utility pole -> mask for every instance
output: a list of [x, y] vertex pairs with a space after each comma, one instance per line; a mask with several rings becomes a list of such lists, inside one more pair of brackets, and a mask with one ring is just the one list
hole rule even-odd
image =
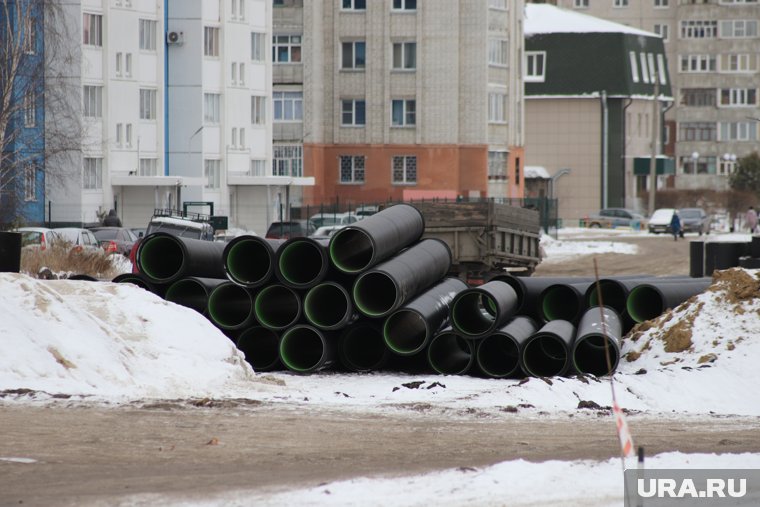
[[649, 178], [649, 188], [648, 211], [650, 217], [655, 210], [656, 178], [656, 161], [658, 149], [659, 104], [659, 79], [656, 71], [652, 77], [654, 81], [654, 87], [651, 138], [651, 152]]

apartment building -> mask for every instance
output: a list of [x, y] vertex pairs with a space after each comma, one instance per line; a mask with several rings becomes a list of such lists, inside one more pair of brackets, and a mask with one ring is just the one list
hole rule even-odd
[[275, 170], [305, 173], [316, 178], [315, 187], [304, 189], [303, 204], [339, 201], [355, 203], [395, 199], [478, 197], [521, 197], [523, 192], [523, 131], [521, 61], [523, 3], [504, 0], [312, 0], [275, 0], [273, 17]]
[[673, 183], [676, 188], [703, 188], [726, 189], [729, 175], [735, 167], [736, 159], [758, 150], [758, 120], [760, 113], [758, 102], [758, 68], [760, 56], [760, 5], [754, 0], [556, 0], [557, 5], [660, 34], [666, 48], [675, 99], [674, 106], [666, 113], [669, 154], [675, 157], [677, 174]]

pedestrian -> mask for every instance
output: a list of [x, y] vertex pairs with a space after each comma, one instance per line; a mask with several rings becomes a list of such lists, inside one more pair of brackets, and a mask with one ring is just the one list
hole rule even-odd
[[103, 226], [110, 226], [121, 227], [122, 223], [120, 219], [117, 215], [115, 210], [111, 209], [108, 214], [103, 220]]
[[677, 211], [674, 210], [670, 223], [671, 231], [674, 237], [674, 241], [676, 241], [681, 233], [681, 225], [680, 218], [678, 215]]
[[745, 224], [750, 232], [754, 234], [758, 223], [758, 217], [757, 212], [754, 210], [753, 206], [749, 206], [749, 207], [745, 215]]

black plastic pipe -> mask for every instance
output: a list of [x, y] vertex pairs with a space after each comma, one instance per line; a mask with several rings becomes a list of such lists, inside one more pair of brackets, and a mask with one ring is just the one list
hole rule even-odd
[[572, 350], [572, 360], [575, 371], [579, 373], [601, 376], [612, 374], [617, 368], [620, 357], [620, 344], [622, 333], [622, 321], [616, 310], [611, 308], [594, 306], [589, 308], [583, 315], [578, 326], [577, 335]]
[[650, 275], [638, 275], [636, 276], [629, 276], [601, 278], [598, 283], [594, 282], [587, 288], [584, 298], [586, 307], [599, 306], [599, 299], [598, 288], [601, 289], [602, 296], [601, 301], [604, 306], [608, 306], [612, 308], [620, 314], [623, 314], [626, 310], [626, 305], [628, 296], [631, 290], [639, 285], [646, 283], [655, 283], [682, 280], [690, 281], [693, 278], [686, 276], [655, 277]]
[[447, 328], [435, 335], [430, 342], [427, 351], [427, 356], [430, 367], [439, 374], [454, 375], [459, 375], [467, 373], [470, 369], [474, 362], [475, 352], [473, 342], [465, 339], [457, 334], [452, 328]]
[[247, 289], [228, 280], [216, 286], [210, 293], [208, 299], [208, 317], [214, 324], [223, 329], [230, 330], [237, 330], [252, 326], [255, 322], [254, 307], [254, 295]]
[[704, 241], [691, 241], [689, 244], [690, 257], [689, 272], [690, 276], [694, 278], [699, 278], [704, 276], [705, 267], [704, 264]]
[[520, 358], [520, 365], [525, 374], [535, 377], [548, 377], [562, 375], [570, 370], [571, 360], [571, 351], [577, 328], [570, 322], [565, 320], [552, 320], [542, 327], [525, 342]]
[[502, 326], [515, 314], [517, 306], [517, 295], [515, 291], [509, 284], [498, 280], [494, 280], [477, 287], [470, 288], [458, 293], [451, 305], [451, 324], [456, 332], [469, 339], [477, 339], [482, 338], [492, 333]]
[[476, 361], [482, 373], [489, 377], [496, 378], [517, 377], [523, 375], [520, 365], [520, 355], [524, 343], [538, 330], [538, 326], [533, 318], [526, 316], [517, 316], [506, 325], [478, 342], [476, 349]]
[[369, 317], [384, 317], [395, 311], [418, 294], [445, 277], [451, 264], [451, 253], [447, 243], [437, 239], [425, 239], [390, 259], [361, 274], [356, 280], [353, 287], [353, 298], [358, 311]]
[[151, 282], [143, 275], [139, 273], [122, 273], [113, 278], [112, 281], [114, 283], [130, 283], [151, 292], [156, 293], [156, 286]]
[[269, 282], [275, 274], [275, 252], [285, 241], [280, 239], [268, 239], [250, 235], [244, 235], [233, 238], [225, 247], [223, 253], [223, 265], [227, 276], [231, 281], [248, 288], [257, 288]]
[[191, 308], [202, 314], [207, 315], [208, 311], [208, 300], [211, 293], [217, 286], [228, 281], [227, 279], [218, 279], [194, 277], [188, 277], [176, 281], [167, 288], [164, 297], [168, 301]]
[[223, 254], [226, 243], [180, 237], [161, 232], [157, 232], [148, 235], [140, 242], [136, 254], [136, 263], [139, 271], [155, 283], [162, 283], [169, 284], [181, 278], [192, 276], [211, 278], [227, 278], [224, 269]]
[[340, 337], [340, 349], [339, 354], [340, 362], [346, 369], [356, 372], [366, 372], [378, 370], [385, 366], [391, 354], [385, 343], [380, 327], [376, 322], [362, 321], [345, 329]]
[[20, 273], [22, 243], [22, 234], [18, 232], [14, 232], [0, 231], [0, 272]]
[[275, 284], [262, 288], [255, 298], [254, 307], [254, 311], [256, 319], [262, 326], [275, 330], [283, 330], [295, 324], [301, 316], [302, 310], [302, 301], [298, 294], [292, 289], [283, 285]]
[[508, 283], [515, 291], [517, 295], [517, 303], [516, 314], [529, 316], [538, 321], [542, 320], [542, 315], [539, 309], [539, 298], [542, 292], [548, 287], [557, 284], [569, 284], [586, 282], [594, 280], [590, 277], [527, 277], [515, 276], [507, 274], [499, 274], [489, 280], [499, 280]]
[[303, 299], [303, 309], [306, 319], [317, 328], [325, 330], [339, 330], [354, 322], [358, 316], [354, 309], [352, 301], [348, 290], [338, 283], [333, 281], [328, 281], [311, 288]]
[[539, 305], [541, 318], [545, 323], [554, 320], [566, 320], [576, 324], [586, 307], [585, 293], [593, 281], [568, 284], [555, 284], [544, 289], [539, 297]]
[[457, 278], [449, 277], [422, 293], [410, 302], [387, 317], [383, 326], [383, 337], [389, 349], [396, 354], [407, 356], [417, 354], [425, 348], [431, 339], [449, 320], [451, 303], [457, 295], [468, 288], [465, 282]]
[[748, 256], [756, 258], [760, 258], [760, 235], [753, 234], [750, 241], [749, 253]]
[[76, 274], [68, 277], [66, 280], [83, 281], [96, 281], [94, 282], [100, 281], [99, 279], [91, 275], [90, 275], [83, 273], [79, 273], [81, 274]]
[[739, 257], [748, 255], [750, 251], [750, 242], [705, 242], [704, 257], [705, 267], [704, 276], [712, 276], [714, 270], [721, 270], [739, 266]]
[[246, 361], [253, 367], [254, 371], [274, 371], [282, 368], [282, 364], [279, 356], [279, 349], [280, 337], [278, 333], [274, 331], [261, 326], [255, 326], [244, 330], [239, 334], [236, 341], [236, 345], [245, 355]]
[[637, 323], [656, 318], [669, 308], [674, 308], [691, 297], [701, 293], [711, 285], [711, 278], [697, 278], [686, 280], [677, 280], [664, 282], [642, 284], [632, 290], [629, 295], [626, 306], [628, 314]]
[[315, 286], [325, 279], [330, 265], [328, 249], [328, 239], [316, 239], [304, 237], [296, 237], [288, 240], [279, 247], [276, 253], [275, 272], [277, 278], [282, 284], [292, 288], [301, 289], [307, 289]]
[[424, 217], [418, 209], [408, 204], [396, 204], [337, 231], [329, 241], [329, 254], [333, 265], [339, 270], [345, 273], [356, 274], [366, 270], [392, 256], [402, 249], [418, 241], [424, 232]]
[[296, 325], [284, 332], [280, 342], [280, 358], [287, 369], [299, 373], [309, 373], [319, 371], [330, 367], [335, 363], [338, 353], [338, 340], [333, 336], [311, 326], [305, 325]]

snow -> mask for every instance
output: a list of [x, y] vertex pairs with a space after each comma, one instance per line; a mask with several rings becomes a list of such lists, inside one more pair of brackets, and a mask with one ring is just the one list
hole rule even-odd
[[524, 32], [526, 36], [545, 33], [622, 33], [660, 38], [657, 34], [573, 11], [564, 9], [548, 4], [531, 4], [525, 4], [525, 19]]
[[525, 166], [524, 171], [524, 177], [527, 179], [533, 178], [550, 179], [549, 174], [545, 167], [541, 166]]

